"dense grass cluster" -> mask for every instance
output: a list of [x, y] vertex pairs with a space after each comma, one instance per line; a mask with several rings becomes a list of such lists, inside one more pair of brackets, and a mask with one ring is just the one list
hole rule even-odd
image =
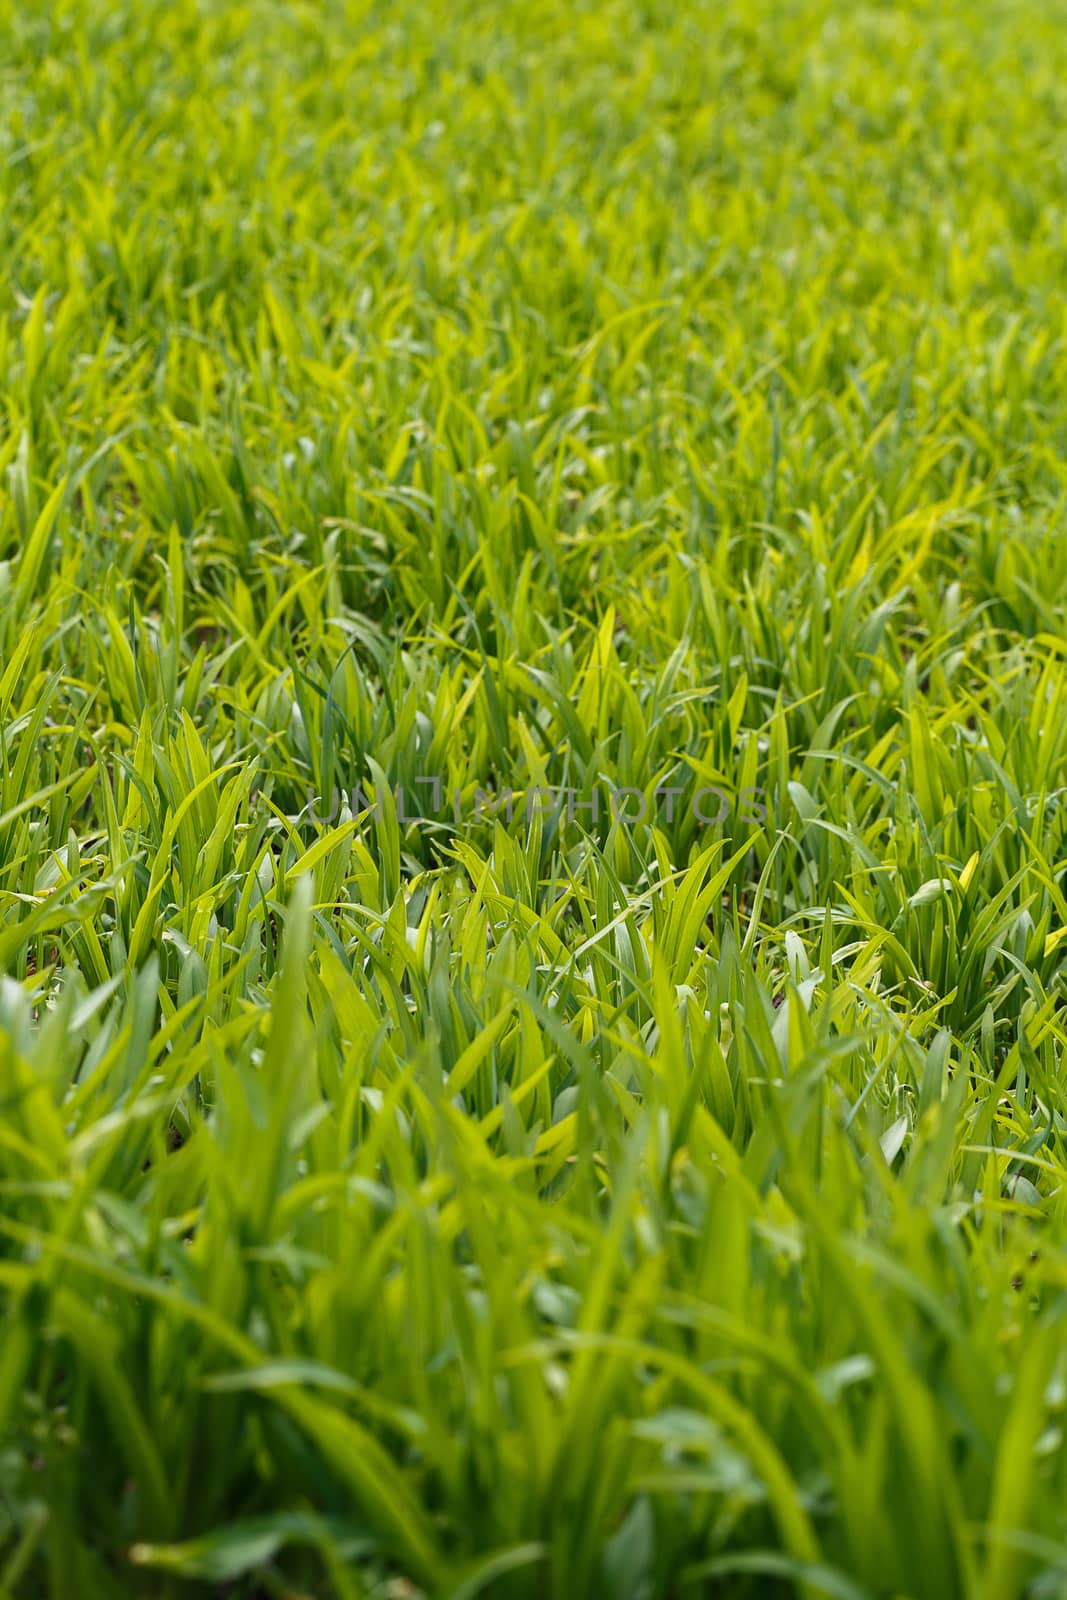
[[1067, 1595], [1067, 839], [1067, 308], [1067, 15], [1060, 0], [891, 5], [772, 0], [351, 0], [0, 0], [0, 1596], [102, 1600], [207, 1595], [456, 1600], [683, 1600], [683, 1596], [1007, 1600]]

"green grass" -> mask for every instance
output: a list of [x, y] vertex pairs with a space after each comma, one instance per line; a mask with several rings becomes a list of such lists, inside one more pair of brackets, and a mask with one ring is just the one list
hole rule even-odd
[[294, 0], [0, 0], [0, 1511], [0, 1597], [337, 1596], [337, 1600], [1044, 1599], [1067, 1595], [1067, 811], [1067, 212], [1067, 12], [1061, 0], [852, 6], [843, 0], [451, 0], [302, 4]]

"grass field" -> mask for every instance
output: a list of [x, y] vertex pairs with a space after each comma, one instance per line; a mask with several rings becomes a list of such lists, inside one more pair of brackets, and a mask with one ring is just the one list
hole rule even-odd
[[1052, 1600], [1067, 1595], [1067, 628], [1067, 12], [1061, 0], [849, 5], [845, 0], [398, 0], [389, 7], [337, 0], [0, 0], [0, 1491], [0, 1597], [597, 1600]]

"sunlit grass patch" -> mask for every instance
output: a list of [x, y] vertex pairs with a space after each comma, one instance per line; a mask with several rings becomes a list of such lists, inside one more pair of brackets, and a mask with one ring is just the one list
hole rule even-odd
[[0, 4], [0, 855], [0, 1596], [196, 1595], [668, 1600], [691, 1595], [1001, 1600], [1067, 1594], [1064, 1144], [1067, 708], [1062, 138], [1067, 122], [1067, 44], [1058, 5], [578, 4], [326, 4]]

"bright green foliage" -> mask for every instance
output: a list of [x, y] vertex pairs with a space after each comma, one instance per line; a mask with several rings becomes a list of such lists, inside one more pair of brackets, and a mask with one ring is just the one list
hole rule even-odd
[[[844, 0], [395, 0], [0, 0], [0, 1596], [682, 1600], [682, 1596], [1008, 1600], [1067, 1595], [1067, 1019], [1067, 541], [1066, 12], [1060, 0], [852, 5]], [[692, 796], [717, 786], [726, 815], [702, 823]]]

